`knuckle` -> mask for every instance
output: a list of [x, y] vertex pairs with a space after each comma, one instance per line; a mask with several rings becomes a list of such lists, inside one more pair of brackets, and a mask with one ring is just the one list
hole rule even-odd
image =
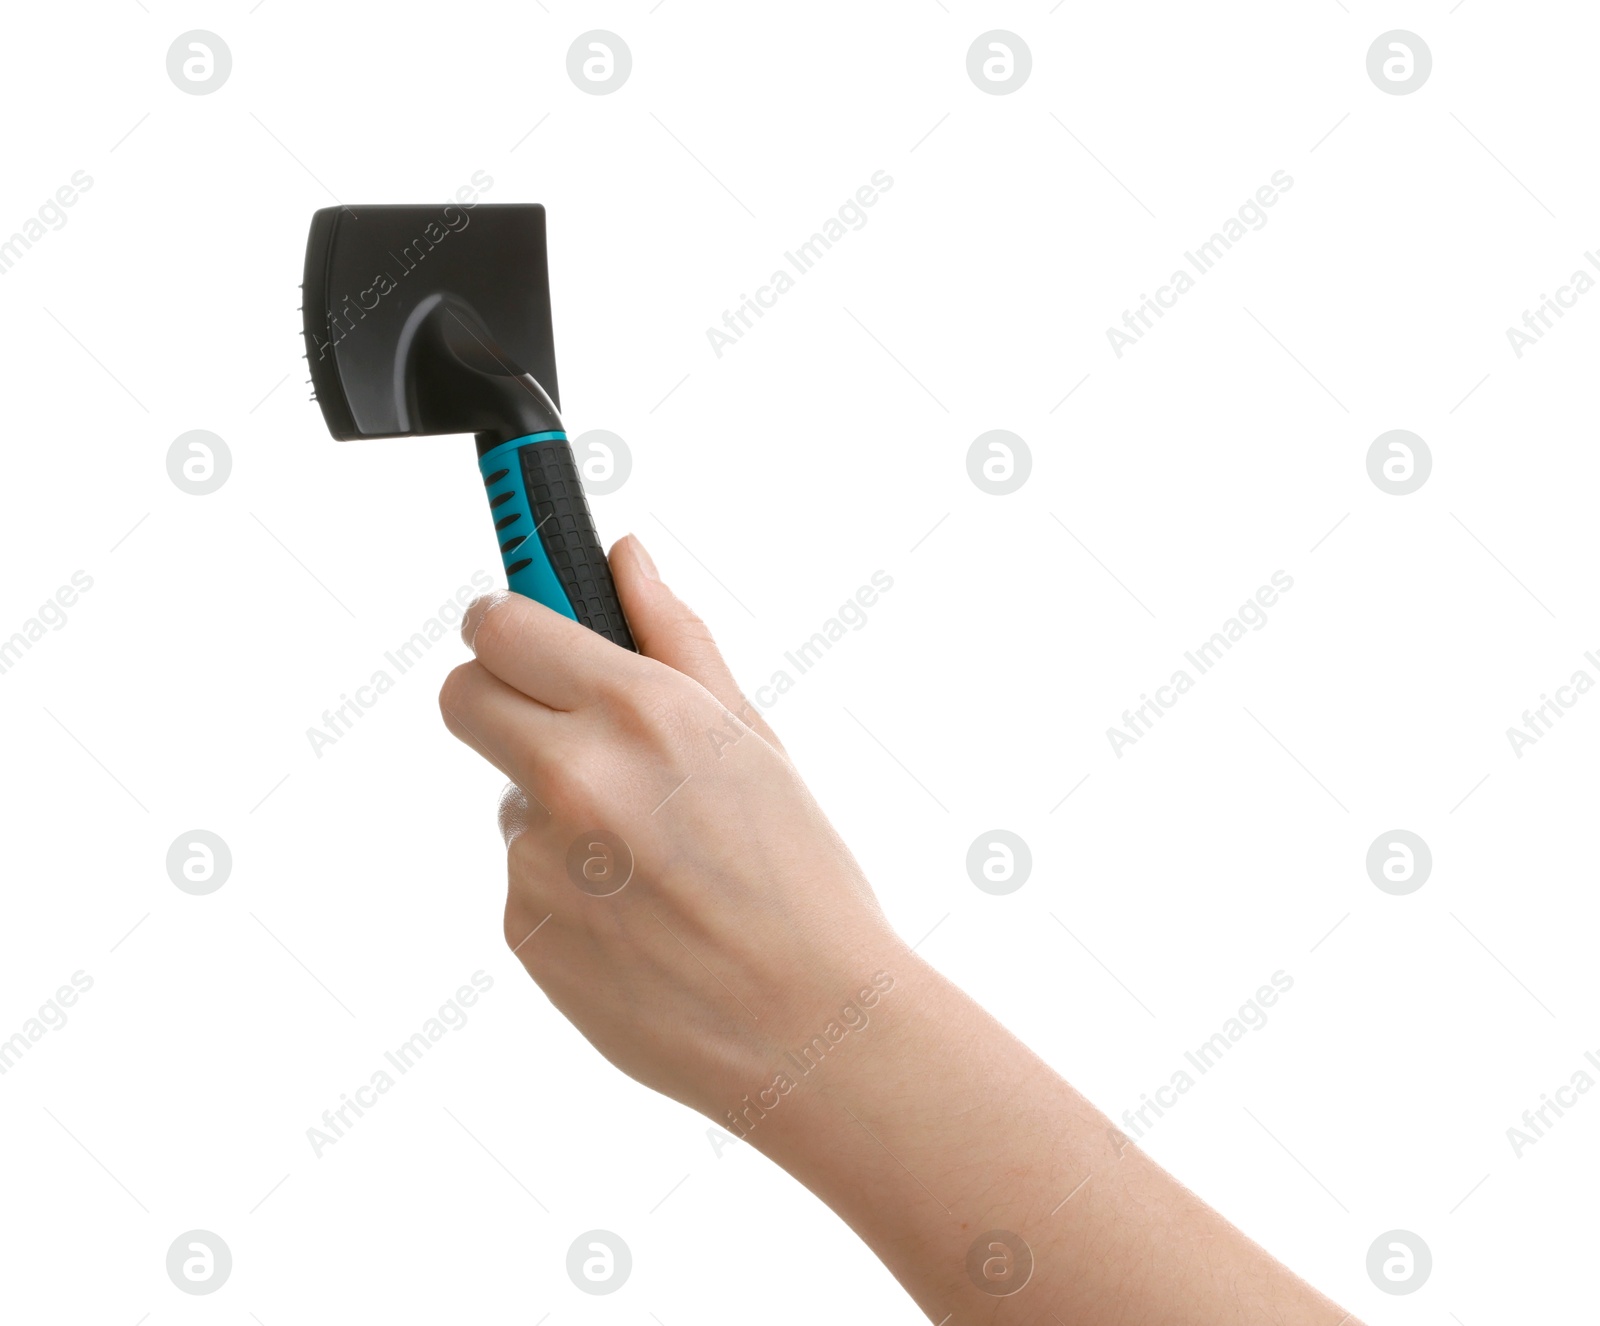
[[508, 881], [509, 885], [508, 908], [517, 905], [527, 883], [534, 878], [548, 852], [546, 845], [536, 835], [522, 834], [512, 839], [507, 845]]
[[694, 729], [703, 706], [697, 703], [699, 686], [670, 675], [656, 677], [647, 685], [634, 688], [619, 715], [621, 725], [627, 737], [655, 751], [670, 749], [681, 743]]
[[502, 790], [497, 809], [497, 824], [503, 841], [509, 851], [515, 841], [527, 832], [531, 817], [531, 808], [527, 793], [514, 782], [508, 782]]
[[550, 780], [547, 793], [549, 809], [559, 823], [577, 827], [581, 830], [595, 827], [596, 816], [601, 816], [614, 795], [617, 779], [615, 771], [603, 757], [589, 752], [576, 752], [565, 758]]
[[716, 649], [716, 642], [712, 631], [703, 619], [691, 610], [687, 610], [674, 622], [671, 629], [677, 643], [704, 645]]

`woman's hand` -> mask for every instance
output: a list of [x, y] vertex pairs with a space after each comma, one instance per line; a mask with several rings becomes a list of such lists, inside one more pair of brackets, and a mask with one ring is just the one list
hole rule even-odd
[[510, 853], [506, 940], [554, 1003], [616, 1066], [737, 1132], [805, 1183], [861, 1235], [935, 1322], [1058, 1321], [1093, 1326], [1180, 1320], [1214, 1326], [1352, 1326], [1355, 1320], [1284, 1269], [1129, 1144], [1097, 1109], [893, 935], [855, 862], [806, 790], [771, 730], [743, 699], [705, 627], [663, 584], [632, 537], [612, 550], [612, 573], [641, 654], [633, 654], [526, 598], [502, 593], [477, 601], [462, 627], [477, 659], [453, 671], [440, 701], [449, 728], [511, 778], [500, 817]]
[[805, 1042], [871, 983], [874, 972], [897, 969], [904, 946], [890, 930], [861, 871], [808, 792], [771, 729], [741, 694], [705, 625], [660, 580], [643, 547], [631, 535], [611, 551], [613, 578], [641, 653], [633, 654], [528, 598], [498, 591], [470, 608], [461, 631], [476, 658], [451, 672], [439, 697], [446, 725], [511, 779], [500, 812], [510, 862], [505, 938], [550, 999], [608, 1059], [636, 1079], [720, 1121], [772, 1081], [787, 1049]]

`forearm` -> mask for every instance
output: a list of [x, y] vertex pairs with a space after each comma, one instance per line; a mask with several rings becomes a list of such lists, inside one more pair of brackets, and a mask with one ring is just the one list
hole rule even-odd
[[857, 1231], [935, 1322], [1050, 1321], [1092, 1326], [1172, 1320], [1173, 1304], [1182, 1304], [1184, 1321], [1224, 1324], [1270, 1321], [1291, 1326], [1350, 1326], [1353, 1320], [1299, 1280], [1129, 1144], [1098, 1111], [971, 1000], [914, 955], [897, 956], [893, 986], [871, 1010], [871, 1020], [803, 1074], [786, 1058], [795, 1086], [770, 1113], [741, 1115], [749, 1140], [816, 1193]]

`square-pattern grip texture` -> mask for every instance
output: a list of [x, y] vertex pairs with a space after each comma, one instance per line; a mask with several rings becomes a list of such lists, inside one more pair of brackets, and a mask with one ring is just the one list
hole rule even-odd
[[570, 443], [564, 439], [552, 439], [522, 447], [519, 453], [525, 488], [532, 505], [532, 514], [539, 539], [580, 623], [629, 650], [637, 650], [622, 611], [581, 482]]

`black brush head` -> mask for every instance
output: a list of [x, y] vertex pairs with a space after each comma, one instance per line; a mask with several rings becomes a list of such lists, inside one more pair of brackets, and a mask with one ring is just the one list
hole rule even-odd
[[302, 305], [306, 354], [315, 393], [329, 431], [338, 440], [473, 432], [482, 449], [534, 432], [560, 428], [549, 292], [544, 208], [537, 204], [480, 204], [470, 207], [448, 204], [330, 207], [314, 213], [307, 245]]

